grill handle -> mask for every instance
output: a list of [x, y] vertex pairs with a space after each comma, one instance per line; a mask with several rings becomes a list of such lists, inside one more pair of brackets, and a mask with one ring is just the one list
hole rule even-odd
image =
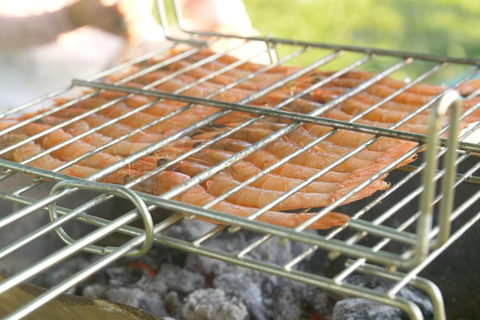
[[[457, 91], [452, 90], [445, 93], [438, 101], [432, 111], [430, 118], [430, 123], [427, 141], [426, 162], [423, 178], [423, 183], [424, 189], [420, 201], [420, 215], [417, 227], [418, 242], [417, 247], [417, 257], [422, 261], [427, 257], [430, 249], [434, 249], [439, 247], [446, 242], [450, 235], [451, 223], [450, 218], [453, 206], [454, 190], [453, 185], [455, 180], [459, 125], [459, 121], [462, 105], [462, 101], [461, 97]], [[436, 188], [435, 176], [438, 168], [438, 160], [439, 132], [442, 126], [443, 120], [449, 111], [449, 130], [447, 147], [447, 151], [445, 155], [444, 174], [441, 185], [442, 198], [440, 202], [438, 219], [439, 231], [438, 236], [432, 241], [430, 241], [430, 234], [432, 229], [434, 200]]]
[[[153, 220], [147, 207], [143, 200], [133, 191], [123, 186], [111, 184], [80, 180], [64, 180], [57, 183], [52, 189], [51, 194], [54, 194], [60, 190], [67, 188], [74, 188], [105, 193], [105, 196], [111, 195], [123, 198], [128, 200], [135, 205], [138, 214], [142, 219], [144, 223], [145, 240], [140, 249], [134, 249], [127, 254], [127, 256], [136, 257], [140, 256], [148, 252], [152, 246], [154, 234], [153, 230], [154, 226]], [[104, 255], [117, 249], [116, 247], [102, 247], [95, 245], [89, 245], [84, 248], [85, 251], [97, 254]], [[61, 239], [68, 244], [73, 244], [76, 240], [69, 236], [67, 232], [61, 227], [60, 227], [55, 230]], [[58, 214], [56, 208], [56, 201], [49, 206], [49, 213], [52, 221], [58, 219]]]

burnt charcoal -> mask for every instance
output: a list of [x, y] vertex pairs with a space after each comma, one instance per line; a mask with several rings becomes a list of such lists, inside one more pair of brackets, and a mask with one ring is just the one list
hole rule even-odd
[[261, 285], [261, 289], [264, 296], [272, 296], [274, 292], [275, 288], [277, 284], [277, 278], [274, 276], [269, 276], [271, 277], [267, 277], [262, 281]]
[[81, 294], [85, 297], [96, 299], [102, 299], [104, 296], [105, 291], [107, 290], [107, 286], [100, 284], [92, 284], [90, 285], [86, 285], [83, 289], [83, 293]]
[[[231, 272], [243, 273], [252, 277], [254, 282], [260, 285], [265, 278], [265, 274], [251, 269], [244, 268], [202, 256], [193, 254], [189, 254], [185, 262], [185, 267], [190, 270], [198, 271], [208, 277], [215, 277], [224, 273]], [[249, 253], [248, 256], [256, 260], [270, 262], [282, 265], [290, 261], [296, 256], [305, 250], [309, 246], [294, 242], [288, 242], [284, 245], [279, 246], [277, 243], [278, 239], [273, 238]], [[228, 231], [208, 240], [207, 246], [211, 248], [227, 252], [239, 252], [259, 238], [257, 234], [254, 236], [247, 232], [237, 232], [231, 235]]]
[[[290, 241], [282, 245], [277, 245], [278, 239], [276, 238], [272, 238], [260, 246], [255, 250], [248, 254], [250, 256], [261, 261], [266, 261], [281, 265], [287, 264], [289, 262], [295, 257], [303, 252], [309, 248], [309, 246], [298, 242]], [[308, 257], [307, 259], [304, 261], [308, 261]]]
[[199, 220], [192, 220], [190, 221], [183, 221], [172, 226], [165, 231], [165, 235], [181, 239], [188, 241], [192, 241], [198, 238], [208, 232], [215, 227], [215, 225]]
[[163, 296], [165, 306], [171, 315], [174, 315], [171, 313], [177, 313], [181, 306], [181, 302], [178, 293], [175, 291], [170, 291]]
[[187, 256], [185, 263], [185, 268], [193, 271], [197, 271], [204, 275], [208, 277], [214, 277], [226, 272], [233, 267], [232, 266], [222, 261], [214, 259], [199, 255], [191, 254]]
[[260, 287], [264, 280], [271, 275], [251, 269], [228, 263], [214, 259], [199, 255], [191, 254], [186, 258], [185, 268], [192, 270], [197, 271], [204, 275], [208, 278], [214, 278], [221, 275], [225, 273], [234, 273], [243, 274], [247, 276], [255, 283]]
[[138, 288], [112, 288], [107, 290], [104, 294], [106, 299], [121, 303], [147, 311], [155, 315], [162, 317], [168, 315], [165, 309], [163, 301], [160, 295], [152, 292], [148, 293]]
[[312, 310], [316, 315], [320, 316], [324, 316], [332, 314], [334, 304], [333, 299], [331, 299], [326, 291], [322, 289], [315, 287], [310, 286], [306, 286], [303, 291], [303, 296], [305, 300], [310, 306]]
[[300, 319], [302, 314], [302, 292], [306, 286], [305, 284], [299, 282], [295, 282], [287, 279], [282, 278], [278, 278], [277, 286], [274, 291], [274, 301], [275, 305], [273, 309], [273, 319], [281, 319], [289, 320]]
[[138, 258], [138, 261], [150, 267], [153, 271], [158, 271], [159, 266], [165, 263], [172, 263], [180, 266], [184, 265], [187, 254], [186, 252], [170, 247], [154, 243], [147, 255], [144, 255]]
[[106, 277], [107, 283], [113, 286], [127, 286], [134, 283], [139, 283], [151, 281], [150, 279], [151, 277], [146, 270], [140, 269], [132, 269], [119, 266], [120, 267], [112, 267], [106, 268], [104, 272]]
[[241, 273], [225, 273], [215, 278], [213, 282], [214, 287], [221, 289], [227, 294], [235, 296], [242, 300], [251, 314], [258, 320], [266, 319], [266, 312], [262, 302], [262, 294], [260, 288], [248, 277]]
[[[39, 275], [33, 282], [33, 284], [46, 288], [50, 288], [71, 276], [86, 267], [90, 264], [89, 260], [84, 257], [79, 256], [66, 261], [66, 262], [58, 265]], [[65, 293], [75, 293], [77, 287], [73, 287]]]
[[194, 272], [184, 269], [172, 264], [163, 264], [160, 269], [159, 273], [155, 276], [155, 281], [159, 281], [165, 283], [170, 290], [174, 290], [180, 293], [187, 294], [197, 289], [204, 288], [205, 286], [205, 277], [198, 272]]
[[358, 320], [362, 319], [379, 320], [406, 320], [409, 318], [399, 309], [394, 307], [381, 304], [373, 301], [360, 298], [352, 298], [339, 301], [335, 304], [333, 312], [332, 320]]
[[195, 291], [186, 298], [181, 313], [182, 319], [189, 320], [215, 320], [219, 319], [228, 320], [247, 320], [249, 317], [246, 307], [238, 298], [226, 295], [224, 291], [219, 289], [204, 289]]
[[148, 292], [151, 292], [163, 295], [168, 291], [168, 286], [158, 277], [151, 277], [147, 278], [146, 276], [145, 280], [147, 281], [140, 281], [134, 284], [135, 286], [140, 288]]
[[275, 306], [273, 310], [273, 319], [286, 319], [284, 320], [292, 319], [300, 319], [301, 313], [301, 301], [298, 296], [296, 291], [290, 287], [280, 288], [279, 289], [276, 296]]
[[259, 288], [251, 279], [247, 277], [243, 274], [233, 273], [225, 273], [215, 278], [213, 282], [214, 287], [221, 289], [226, 293], [234, 295], [240, 298], [244, 301], [248, 301], [257, 303], [262, 301], [261, 292]]
[[[399, 291], [398, 296], [410, 300], [419, 306], [425, 319], [433, 319], [433, 306], [429, 298], [420, 291], [410, 286], [406, 286]], [[380, 292], [385, 293], [392, 287], [393, 282], [379, 278], [374, 277], [360, 274], [356, 274], [347, 278], [345, 282], [355, 285], [375, 290]]]
[[127, 305], [145, 310], [157, 316], [166, 316], [167, 314], [163, 301], [160, 294], [154, 292], [150, 292], [134, 287], [129, 288], [125, 287], [115, 287], [98, 284], [93, 284], [85, 287], [83, 291], [83, 296], [91, 298], [102, 299], [107, 299], [116, 302], [122, 303]]

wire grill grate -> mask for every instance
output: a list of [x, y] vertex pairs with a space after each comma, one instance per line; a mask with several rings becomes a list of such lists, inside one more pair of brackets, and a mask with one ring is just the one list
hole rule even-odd
[[[181, 50], [183, 44], [175, 44], [126, 63], [85, 81], [74, 80], [71, 86], [1, 114], [0, 119], [9, 119], [19, 113], [37, 111], [37, 114], [1, 131], [0, 135], [5, 135], [34, 122], [107, 91], [116, 93], [119, 97], [0, 151], [2, 156], [19, 147], [134, 96], [153, 98], [131, 111], [71, 138], [20, 163], [1, 160], [0, 197], [9, 203], [22, 206], [0, 220], [1, 230], [22, 223], [23, 218], [48, 213], [52, 220], [0, 249], [0, 259], [4, 259], [55, 230], [67, 245], [0, 283], [0, 295], [58, 263], [82, 251], [104, 255], [94, 263], [9, 315], [7, 319], [25, 316], [110, 263], [122, 257], [145, 253], [154, 242], [347, 294], [360, 296], [399, 307], [413, 318], [422, 317], [417, 306], [395, 294], [407, 283], [423, 290], [432, 298], [437, 319], [443, 318], [443, 303], [434, 284], [416, 276], [420, 271], [480, 218], [474, 208], [479, 196], [477, 171], [480, 163], [469, 164], [479, 151], [479, 145], [468, 141], [480, 126], [474, 125], [463, 132], [458, 146], [429, 152], [426, 157], [444, 158], [449, 154], [459, 156], [446, 161], [450, 170], [458, 166], [465, 172], [455, 175], [452, 190], [473, 184], [469, 200], [442, 215], [446, 220], [432, 224], [427, 218], [432, 214], [413, 212], [405, 219], [401, 212], [408, 205], [419, 201], [430, 181], [423, 185], [417, 181], [426, 171], [423, 161], [394, 172], [396, 179], [387, 190], [363, 200], [355, 206], [341, 206], [345, 201], [422, 150], [428, 139], [426, 135], [399, 131], [398, 127], [438, 102], [440, 95], [425, 104], [389, 128], [381, 128], [356, 122], [415, 85], [431, 78], [452, 65], [464, 67], [462, 79], [446, 90], [455, 89], [477, 74], [480, 61], [473, 59], [460, 59], [355, 47], [299, 42], [278, 39], [244, 38], [243, 43], [227, 51], [208, 56], [140, 88], [127, 86], [129, 82], [197, 54], [208, 45], [197, 40], [183, 40], [191, 46]], [[401, 157], [372, 174], [369, 178], [325, 208], [315, 211], [314, 217], [292, 230], [260, 222], [257, 218], [280, 202], [339, 165], [357, 155], [383, 136], [418, 143]], [[327, 166], [316, 174], [247, 218], [237, 217], [215, 211], [211, 207], [315, 146], [340, 130], [355, 131], [375, 136]], [[319, 124], [333, 129], [245, 181], [202, 208], [179, 202], [172, 199], [298, 128], [305, 123]], [[265, 117], [289, 122], [287, 125], [198, 175], [158, 196], [130, 191], [133, 186]], [[84, 180], [64, 175], [60, 171], [121, 142], [192, 109], [196, 105], [217, 108], [215, 112], [93, 174]], [[63, 147], [141, 112], [164, 100], [187, 103], [182, 107], [156, 119], [50, 171], [29, 167], [30, 163]], [[103, 178], [186, 136], [192, 135], [233, 112], [245, 112], [254, 116], [142, 176], [121, 186], [97, 183]], [[434, 62], [433, 67], [383, 99], [347, 121], [318, 117], [396, 72], [418, 62]], [[307, 114], [302, 114], [284, 110], [286, 106], [351, 71], [384, 57], [394, 62], [363, 83]], [[314, 52], [320, 59], [234, 103], [214, 100], [214, 97], [273, 69], [299, 59], [305, 54]], [[338, 61], [345, 55], [356, 56], [356, 60], [300, 92], [268, 109], [250, 105], [254, 101], [313, 71]], [[154, 87], [176, 79], [197, 68], [218, 60], [253, 42], [265, 45], [261, 49], [244, 58], [233, 62], [170, 93], [155, 91]], [[252, 258], [250, 252], [276, 236], [281, 242], [292, 241], [312, 246], [284, 265], [277, 265]], [[202, 98], [181, 94], [262, 55], [271, 59], [270, 63], [225, 85], [215, 92]], [[295, 269], [299, 264], [318, 250], [328, 252], [331, 258], [349, 258], [344, 269], [331, 278]], [[233, 233], [243, 228], [259, 234], [259, 239], [237, 252], [228, 252], [208, 247], [208, 239], [216, 236], [228, 228]], [[211, 231], [192, 241], [168, 236], [162, 233], [172, 226], [195, 217], [217, 221], [225, 225], [213, 226]], [[353, 272], [365, 273], [396, 281], [388, 296], [343, 282]], [[351, 210], [352, 220], [345, 226], [315, 233], [304, 231], [310, 224], [337, 208]], [[91, 212], [112, 198], [125, 198], [137, 208], [117, 215], [112, 221]], [[93, 231], [76, 240], [63, 228], [75, 220], [95, 227]], [[95, 190], [98, 194], [72, 208], [59, 204], [82, 190]], [[99, 246], [98, 241], [115, 232], [127, 235], [128, 240], [120, 246]], [[292, 46], [294, 52], [281, 58], [274, 49], [279, 45]], [[452, 141], [443, 137], [447, 130], [455, 132], [450, 123], [441, 129], [440, 146], [445, 147]], [[448, 231], [452, 222], [462, 215], [471, 217], [468, 222]], [[188, 214], [174, 213], [161, 220], [154, 211], [159, 208]], [[447, 170], [432, 170], [432, 181], [436, 181], [449, 174]], [[433, 203], [436, 209], [445, 197], [445, 192], [436, 193]], [[34, 197], [32, 191], [43, 188], [51, 194]], [[103, 81], [119, 74], [127, 74], [112, 84]], [[479, 103], [461, 115], [461, 120], [479, 108]], [[23, 181], [14, 191], [9, 185], [16, 179]], [[143, 227], [134, 227], [130, 223], [143, 218]], [[406, 197], [395, 199], [402, 189], [409, 190]], [[203, 34], [215, 37], [209, 43], [223, 39], [219, 34]], [[438, 136], [433, 130], [429, 138]], [[58, 182], [55, 186], [45, 180]]]

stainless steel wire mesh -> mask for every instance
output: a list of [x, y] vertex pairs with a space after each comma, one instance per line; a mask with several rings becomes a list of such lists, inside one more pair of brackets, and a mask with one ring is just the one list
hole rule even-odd
[[[437, 320], [444, 318], [442, 298], [434, 284], [417, 276], [420, 271], [480, 218], [480, 213], [475, 209], [479, 196], [477, 171], [480, 163], [465, 168], [462, 164], [475, 157], [480, 148], [471, 138], [479, 127], [474, 124], [462, 132], [458, 146], [451, 146], [444, 133], [456, 131], [445, 122], [439, 132], [431, 131], [430, 138], [439, 141], [441, 148], [427, 148], [431, 162], [450, 154], [445, 170], [437, 170], [432, 167], [425, 183], [419, 183], [418, 178], [426, 172], [426, 162], [418, 161], [412, 166], [395, 171], [396, 178], [388, 189], [362, 200], [354, 206], [342, 205], [348, 199], [422, 150], [427, 142], [428, 136], [397, 130], [400, 126], [438, 102], [442, 93], [389, 128], [382, 128], [355, 122], [415, 85], [435, 77], [442, 78], [442, 72], [450, 67], [462, 78], [444, 90], [450, 92], [477, 74], [480, 61], [475, 59], [461, 59], [392, 51], [275, 39], [243, 38], [241, 44], [224, 52], [209, 55], [140, 88], [128, 86], [128, 82], [193, 56], [215, 41], [221, 41], [222, 34], [200, 34], [214, 37], [207, 43], [187, 39], [188, 49], [181, 44], [174, 44], [128, 62], [87, 80], [74, 80], [71, 86], [1, 114], [0, 119], [10, 119], [19, 114], [37, 112], [0, 131], [4, 136], [30, 123], [34, 123], [106, 91], [115, 92], [118, 97], [1, 150], [0, 156], [134, 96], [148, 97], [153, 100], [58, 144], [20, 163], [1, 160], [0, 198], [9, 204], [16, 204], [0, 219], [0, 229], [4, 230], [23, 223], [24, 218], [49, 215], [50, 220], [5, 245], [0, 251], [0, 259], [7, 259], [55, 231], [66, 245], [18, 271], [0, 284], [0, 295], [70, 257], [86, 251], [103, 257], [6, 317], [12, 319], [25, 316], [119, 258], [146, 253], [154, 242], [314, 285], [326, 289], [367, 298], [399, 307], [413, 318], [422, 318], [417, 305], [395, 294], [408, 283], [426, 292], [432, 299]], [[383, 136], [417, 143], [402, 156], [375, 172], [367, 179], [332, 203], [320, 209], [311, 209], [315, 216], [293, 229], [289, 229], [260, 222], [258, 218], [301, 189], [367, 148]], [[341, 129], [374, 135], [371, 139], [323, 168], [314, 175], [246, 218], [238, 217], [212, 210], [213, 206], [329, 138]], [[332, 130], [281, 159], [202, 207], [178, 202], [174, 198], [300, 127], [306, 123], [328, 126]], [[217, 142], [266, 117], [287, 122], [285, 126], [196, 176], [157, 196], [131, 191], [132, 187], [207, 148]], [[192, 109], [196, 105], [217, 109], [209, 115], [157, 141], [84, 179], [73, 178], [59, 172], [102, 151]], [[181, 102], [185, 105], [110, 141], [52, 170], [33, 168], [29, 163], [141, 112], [164, 100]], [[96, 182], [169, 145], [208, 127], [234, 111], [254, 114], [253, 118], [238, 123], [210, 139], [140, 177], [126, 181], [124, 187]], [[428, 65], [428, 70], [383, 99], [345, 121], [320, 117], [323, 113], [332, 109], [382, 80], [417, 64]], [[369, 63], [380, 60], [387, 66], [374, 76], [335, 99], [306, 114], [285, 111], [286, 106], [352, 70], [368, 69]], [[300, 61], [306, 53], [318, 58], [312, 63], [234, 103], [215, 100], [216, 96], [277, 67]], [[155, 87], [231, 54], [251, 42], [262, 44], [262, 49], [197, 79], [170, 93], [156, 91]], [[248, 104], [319, 68], [328, 68], [333, 63], [344, 63], [335, 72], [270, 108], [262, 108]], [[252, 258], [250, 253], [273, 237], [279, 239], [279, 245], [288, 240], [310, 245], [308, 249], [284, 265], [277, 265]], [[223, 86], [215, 92], [200, 98], [181, 94], [263, 55], [271, 62]], [[295, 269], [301, 262], [318, 250], [329, 253], [330, 258], [348, 258], [345, 268], [331, 278]], [[209, 247], [207, 241], [227, 229], [233, 233], [243, 228], [259, 234], [259, 239], [237, 252], [228, 252]], [[194, 217], [218, 222], [210, 231], [193, 241], [164, 235], [163, 231], [178, 223], [188, 223]], [[396, 281], [387, 296], [372, 290], [349, 284], [343, 281], [354, 272], [365, 273]], [[304, 229], [333, 210], [344, 210], [352, 215], [352, 220], [346, 225], [326, 231], [311, 232]], [[103, 217], [94, 211], [114, 198], [123, 198], [133, 205], [128, 209], [117, 210], [114, 217]], [[441, 205], [443, 197], [466, 185], [472, 186], [468, 201], [455, 205], [450, 215], [449, 205]], [[421, 208], [405, 217], [404, 208], [419, 201], [426, 188], [431, 195], [422, 200], [428, 210], [441, 210], [440, 220], [432, 222], [433, 213]], [[90, 231], [76, 238], [66, 229], [74, 222], [93, 227]], [[452, 176], [452, 185], [434, 195], [433, 185], [447, 175]], [[69, 201], [83, 190], [90, 190], [95, 194], [69, 208]], [[113, 233], [127, 235], [120, 244], [98, 243]], [[292, 47], [292, 53], [282, 57], [274, 50], [280, 45]], [[467, 223], [460, 225], [451, 224], [462, 215], [470, 217]], [[478, 109], [479, 103], [459, 116], [464, 119]], [[117, 74], [126, 75], [108, 83], [103, 80]], [[442, 108], [454, 102], [444, 97]], [[462, 167], [463, 172], [454, 175], [456, 166]], [[41, 189], [47, 194], [36, 195], [33, 191]], [[158, 214], [158, 209], [167, 210], [170, 214]], [[143, 220], [141, 226], [131, 224], [137, 220]]]

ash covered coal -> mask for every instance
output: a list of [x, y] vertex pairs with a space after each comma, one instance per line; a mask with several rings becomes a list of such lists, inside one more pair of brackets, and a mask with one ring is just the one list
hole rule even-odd
[[187, 294], [199, 289], [205, 288], [205, 277], [197, 272], [193, 272], [191, 271], [172, 264], [163, 264], [155, 278], [156, 282], [163, 282], [170, 289], [182, 294]]
[[136, 308], [144, 310], [158, 316], [168, 316], [161, 295], [155, 292], [149, 292], [140, 288], [134, 287], [108, 287], [94, 284], [90, 286], [85, 287], [83, 291], [84, 296], [92, 298], [101, 298], [121, 303], [132, 306]]
[[[34, 279], [33, 284], [41, 287], [48, 288], [52, 287], [57, 284], [81, 270], [89, 265], [89, 260], [85, 257], [79, 256], [68, 260], [60, 266], [56, 266], [55, 268], [42, 273]], [[73, 294], [77, 292], [77, 287], [72, 287], [65, 293]]]
[[[393, 307], [380, 304], [376, 302], [364, 299], [343, 297], [344, 298], [336, 303], [333, 315], [333, 320], [354, 319], [408, 319], [408, 316], [398, 308]], [[406, 286], [399, 291], [398, 296], [405, 298], [415, 303], [419, 307], [422, 312], [424, 319], [433, 319], [433, 306], [429, 298], [418, 290], [410, 286]], [[366, 275], [355, 274], [347, 278], [344, 282], [386, 293], [391, 288], [393, 283], [390, 281]]]
[[336, 304], [333, 313], [332, 320], [350, 320], [361, 319], [384, 320], [408, 320], [408, 318], [400, 309], [364, 299], [360, 298], [352, 298], [339, 301]]
[[[282, 319], [362, 319], [367, 316], [377, 319], [403, 319], [404, 315], [400, 310], [362, 299], [356, 299], [332, 294], [319, 288], [195, 254], [190, 254], [156, 244], [147, 255], [134, 259], [124, 259], [98, 273], [86, 284], [80, 285], [71, 292], [89, 297], [112, 300], [142, 309], [162, 318], [169, 317], [179, 320], [206, 319], [259, 320]], [[307, 246], [294, 242], [278, 245], [277, 240], [272, 238], [249, 253], [248, 257], [260, 261], [283, 265], [305, 250]], [[237, 253], [256, 241], [260, 235], [245, 231], [233, 233], [225, 231], [203, 243], [208, 247], [231, 253]], [[175, 225], [166, 231], [164, 235], [191, 241], [203, 235], [211, 229], [212, 225], [199, 221], [192, 221]], [[77, 258], [42, 277], [42, 285], [49, 287], [91, 263], [87, 258]], [[362, 275], [349, 277], [348, 282], [384, 292], [388, 289], [391, 283]], [[406, 287], [399, 294], [414, 301], [423, 308], [425, 317], [431, 316], [431, 305], [428, 299], [415, 290]], [[314, 259], [306, 260], [297, 266], [301, 270], [316, 270], [317, 275], [324, 266]]]
[[250, 278], [243, 274], [239, 273], [225, 273], [216, 277], [213, 282], [214, 287], [224, 291], [227, 295], [238, 297], [240, 300], [246, 307], [253, 316], [257, 319], [265, 319], [266, 310], [263, 301], [262, 292], [259, 286], [253, 282]]
[[240, 299], [232, 295], [227, 295], [222, 289], [202, 289], [194, 292], [188, 296], [185, 300], [181, 310], [181, 318], [185, 319], [194, 320], [216, 319], [235, 320], [243, 320], [249, 319], [247, 309]]

